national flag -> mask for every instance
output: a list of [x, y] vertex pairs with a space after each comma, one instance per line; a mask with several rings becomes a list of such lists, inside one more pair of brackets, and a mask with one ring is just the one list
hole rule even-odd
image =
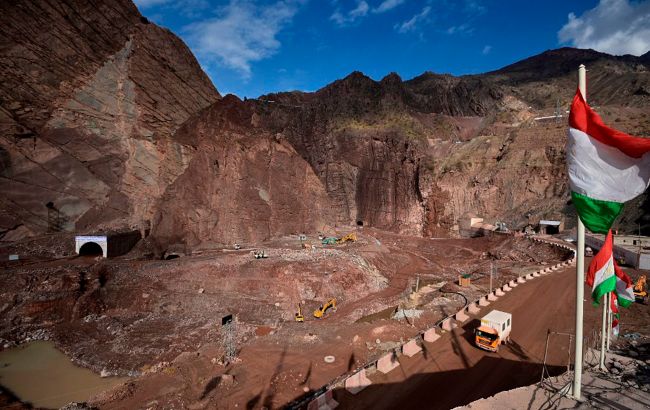
[[572, 193], [572, 199], [580, 218], [589, 230], [596, 233], [606, 233], [622, 210], [624, 203], [643, 193], [650, 183], [650, 139], [631, 136], [606, 126], [598, 114], [591, 109], [578, 90], [572, 104], [569, 119], [569, 129], [567, 147], [567, 161], [570, 186]]
[[587, 271], [586, 283], [592, 287], [592, 298], [595, 304], [599, 304], [600, 299], [607, 293], [615, 291], [616, 287], [616, 280], [613, 255], [613, 242], [611, 230], [608, 232], [603, 245], [599, 252], [593, 257]]
[[618, 298], [615, 291], [611, 295], [611, 305], [612, 319], [612, 332], [614, 336], [618, 336], [620, 331], [619, 324], [619, 319], [620, 317], [618, 307]]
[[615, 293], [618, 297], [618, 303], [623, 307], [627, 307], [634, 303], [635, 299], [633, 287], [633, 283], [631, 279], [618, 265], [614, 260], [614, 266], [616, 278], [616, 288]]

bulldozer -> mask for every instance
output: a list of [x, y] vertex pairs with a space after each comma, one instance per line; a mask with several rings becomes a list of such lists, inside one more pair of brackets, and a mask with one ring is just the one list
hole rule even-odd
[[298, 304], [298, 311], [299, 312], [295, 313], [295, 321], [298, 322], [304, 322], [304, 317], [302, 314], [301, 308], [301, 304], [299, 302]]
[[328, 309], [331, 308], [335, 311], [336, 309], [336, 300], [337, 299], [333, 298], [323, 305], [320, 306], [320, 308], [314, 311], [313, 314], [315, 318], [322, 318], [325, 314]]
[[339, 244], [344, 243], [349, 241], [354, 242], [358, 241], [357, 240], [357, 238], [356, 233], [352, 232], [342, 237], [336, 241]]
[[646, 303], [648, 298], [648, 293], [646, 279], [646, 275], [641, 275], [637, 280], [633, 288], [636, 303]]

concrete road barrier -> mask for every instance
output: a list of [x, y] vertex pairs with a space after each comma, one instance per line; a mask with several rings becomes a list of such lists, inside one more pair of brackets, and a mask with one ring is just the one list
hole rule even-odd
[[451, 331], [452, 329], [457, 327], [457, 326], [456, 322], [455, 324], [452, 318], [448, 318], [442, 321], [441, 328], [446, 331]]
[[377, 370], [385, 374], [389, 373], [391, 371], [396, 368], [400, 365], [395, 352], [390, 352], [380, 358], [377, 363]]
[[469, 314], [476, 314], [480, 312], [480, 307], [475, 303], [473, 303], [469, 305], [467, 309]]
[[307, 408], [309, 410], [332, 410], [338, 407], [339, 403], [334, 400], [332, 390], [327, 390], [326, 392], [310, 402]]
[[517, 282], [521, 284], [525, 283], [527, 281], [522, 277], [521, 276], [517, 278]]
[[464, 309], [456, 313], [455, 318], [455, 320], [461, 323], [466, 321], [466, 320], [470, 318], [465, 314]]
[[512, 290], [512, 288], [507, 284], [503, 286], [502, 285], [502, 289], [504, 292], [508, 292]]
[[495, 291], [495, 295], [499, 297], [502, 296], [506, 295], [505, 294], [500, 288], [497, 288]]
[[526, 280], [530, 280], [534, 279], [534, 276], [531, 274], [527, 274], [525, 277]]
[[424, 336], [423, 337], [426, 342], [432, 343], [439, 339], [441, 335], [437, 335], [436, 328], [431, 328], [424, 332]]
[[356, 394], [365, 388], [372, 384], [371, 380], [367, 378], [365, 369], [361, 370], [350, 377], [345, 381], [345, 386], [346, 390], [352, 394]]
[[519, 286], [518, 285], [516, 281], [515, 280], [511, 280], [509, 283], [509, 286], [512, 288]]
[[485, 307], [483, 306], [487, 306], [491, 303], [488, 300], [487, 296], [483, 297], [479, 300], [479, 306]]
[[490, 301], [496, 301], [498, 299], [496, 295], [493, 293], [491, 293], [487, 295], [487, 300]]
[[418, 345], [416, 340], [414, 338], [402, 346], [402, 353], [407, 356], [411, 357], [418, 353], [422, 351], [422, 348]]

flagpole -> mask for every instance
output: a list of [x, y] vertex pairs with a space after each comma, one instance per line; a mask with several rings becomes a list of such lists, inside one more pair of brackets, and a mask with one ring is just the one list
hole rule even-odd
[[610, 349], [610, 342], [612, 330], [612, 318], [613, 318], [611, 306], [612, 302], [612, 297], [611, 292], [606, 295], [608, 295], [607, 300], [607, 322], [606, 345], [606, 350], [609, 351]]
[[[573, 395], [577, 400], [581, 400], [581, 387], [583, 356], [583, 312], [584, 290], [584, 259], [585, 237], [585, 228], [583, 223], [578, 216], [577, 235], [576, 274], [576, 312], [575, 335], [576, 339], [575, 346], [575, 358], [573, 388]], [[579, 89], [585, 101], [587, 96], [586, 91], [586, 70], [585, 65], [581, 64], [578, 71], [578, 79]]]
[[607, 310], [608, 292], [603, 297], [602, 321], [601, 334], [601, 342], [600, 357], [599, 366], [600, 370], [605, 370], [605, 358], [606, 340], [607, 318]]

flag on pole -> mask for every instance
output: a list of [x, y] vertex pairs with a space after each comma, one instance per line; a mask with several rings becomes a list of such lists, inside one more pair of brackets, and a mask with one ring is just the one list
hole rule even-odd
[[618, 307], [618, 298], [615, 292], [611, 294], [611, 300], [612, 322], [612, 332], [614, 336], [618, 336], [620, 331], [619, 324], [619, 319], [620, 317]]
[[592, 259], [587, 272], [586, 283], [592, 287], [592, 299], [597, 306], [601, 298], [607, 293], [616, 291], [616, 280], [613, 253], [613, 242], [611, 230], [607, 234], [603, 246], [597, 254]]
[[618, 265], [614, 260], [614, 266], [616, 278], [616, 289], [614, 294], [618, 297], [618, 303], [623, 307], [627, 307], [634, 303], [635, 299], [633, 287], [633, 283], [631, 279]]
[[643, 193], [650, 183], [650, 139], [631, 136], [606, 126], [598, 114], [591, 109], [584, 99], [581, 93], [577, 91], [572, 104], [569, 119], [569, 129], [567, 147], [567, 163], [572, 199], [580, 218], [589, 230], [596, 233], [606, 233], [622, 210], [624, 203]]

